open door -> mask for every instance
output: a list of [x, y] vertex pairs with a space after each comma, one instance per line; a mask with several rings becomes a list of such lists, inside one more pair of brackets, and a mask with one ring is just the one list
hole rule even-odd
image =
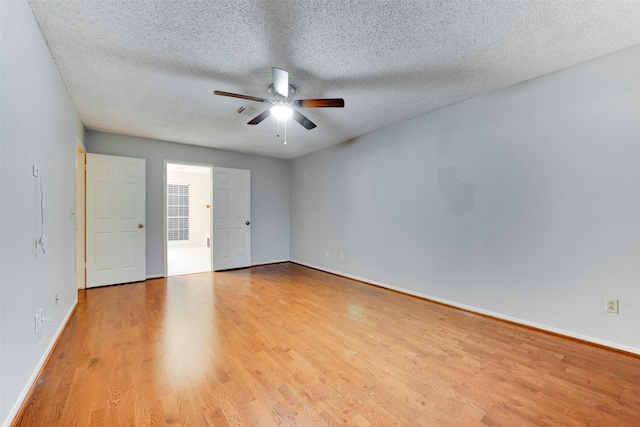
[[146, 279], [145, 189], [145, 159], [130, 158], [93, 154], [87, 154], [86, 189], [86, 256], [87, 268], [86, 275], [87, 287], [92, 287], [123, 283], [142, 281]]
[[215, 167], [213, 185], [214, 231], [213, 235], [214, 251], [214, 271], [249, 267], [251, 264], [250, 189], [250, 170]]

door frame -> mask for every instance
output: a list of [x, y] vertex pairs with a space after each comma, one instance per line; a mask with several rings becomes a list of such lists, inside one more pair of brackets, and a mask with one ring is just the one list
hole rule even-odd
[[[164, 269], [163, 273], [165, 278], [168, 277], [168, 229], [167, 218], [168, 214], [167, 197], [167, 170], [168, 164], [173, 164], [191, 166], [206, 167], [210, 169], [210, 198], [212, 206], [210, 210], [209, 220], [210, 224], [210, 236], [213, 241], [213, 203], [215, 203], [213, 196], [213, 181], [214, 165], [209, 163], [204, 163], [180, 160], [163, 159], [163, 164], [163, 246], [163, 259]], [[211, 271], [213, 271], [214, 266], [213, 262], [214, 256], [214, 247], [211, 243], [210, 252]]]
[[75, 211], [76, 239], [76, 273], [77, 289], [86, 289], [86, 271], [85, 267], [86, 255], [86, 171], [86, 149], [83, 143], [77, 138], [76, 143], [77, 147], [76, 154], [76, 207]]

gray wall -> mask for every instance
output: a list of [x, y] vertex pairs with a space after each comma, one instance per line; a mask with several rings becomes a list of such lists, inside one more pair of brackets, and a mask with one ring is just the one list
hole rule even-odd
[[[401, 123], [345, 143], [291, 160], [291, 256], [294, 261], [393, 287], [467, 308], [639, 353], [640, 349], [640, 45]], [[604, 313], [604, 297], [620, 298], [620, 315]]]
[[246, 154], [120, 135], [91, 131], [86, 131], [86, 146], [89, 153], [104, 154], [147, 159], [146, 163], [147, 261], [147, 276], [164, 275], [163, 256], [163, 160], [168, 160], [207, 163], [217, 166], [251, 170], [252, 264], [257, 264], [289, 260], [289, 161]]
[[[0, 284], [0, 423], [9, 423], [44, 361], [61, 327], [77, 301], [75, 265], [75, 224], [70, 217], [70, 209], [75, 210], [75, 175], [76, 139], [83, 139], [84, 128], [68, 95], [27, 2], [3, 2], [1, 6], [1, 93], [1, 188], [0, 231], [1, 235]], [[47, 254], [40, 252], [36, 258], [34, 248], [36, 238], [35, 225], [40, 222], [39, 200], [32, 171], [33, 164], [39, 165], [43, 180], [46, 246]], [[45, 318], [53, 319], [54, 327], [43, 329], [41, 339], [34, 334], [34, 316], [42, 306]], [[59, 303], [55, 305], [55, 293], [59, 293]]]

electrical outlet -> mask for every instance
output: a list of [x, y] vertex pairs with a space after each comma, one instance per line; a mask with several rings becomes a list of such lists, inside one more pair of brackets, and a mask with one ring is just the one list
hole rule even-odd
[[618, 300], [618, 299], [609, 298], [605, 298], [605, 311], [609, 313], [617, 314], [619, 313]]
[[341, 253], [339, 253], [339, 258], [341, 261], [344, 260], [344, 255], [341, 251]]
[[328, 258], [330, 257], [330, 254], [328, 250], [325, 252], [325, 257]]

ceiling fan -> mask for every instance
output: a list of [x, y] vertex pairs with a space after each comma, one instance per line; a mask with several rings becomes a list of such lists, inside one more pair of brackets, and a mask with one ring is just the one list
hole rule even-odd
[[256, 125], [272, 114], [279, 119], [286, 119], [292, 117], [309, 131], [317, 126], [293, 107], [308, 108], [318, 108], [335, 107], [340, 108], [344, 107], [344, 100], [341, 98], [317, 99], [304, 99], [292, 100], [295, 93], [295, 88], [289, 84], [289, 73], [284, 69], [272, 67], [273, 83], [269, 85], [268, 90], [270, 94], [270, 99], [266, 99], [250, 96], [215, 90], [214, 95], [226, 96], [271, 104], [273, 105], [247, 123], [251, 125]]

